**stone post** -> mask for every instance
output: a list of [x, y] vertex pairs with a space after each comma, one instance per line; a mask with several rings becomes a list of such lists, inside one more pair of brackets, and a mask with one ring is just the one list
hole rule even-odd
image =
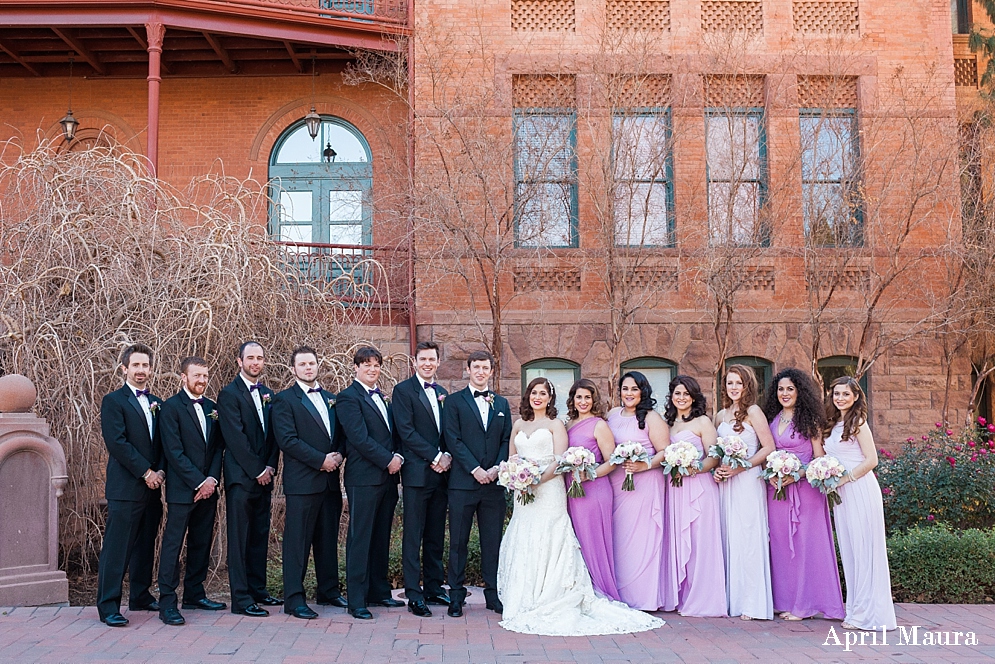
[[50, 428], [46, 421], [30, 412], [37, 395], [34, 385], [27, 377], [19, 375], [0, 376], [0, 606], [68, 605], [68, 582], [65, 572], [58, 569], [58, 501], [68, 480], [65, 454], [59, 442], [50, 436]]

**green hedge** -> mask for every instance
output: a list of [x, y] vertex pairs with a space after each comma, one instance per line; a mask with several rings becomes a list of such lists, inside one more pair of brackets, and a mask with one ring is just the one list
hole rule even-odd
[[976, 529], [956, 530], [944, 525], [916, 526], [888, 538], [888, 549], [892, 591], [895, 601], [922, 603], [991, 603], [995, 594], [995, 529], [981, 530]]

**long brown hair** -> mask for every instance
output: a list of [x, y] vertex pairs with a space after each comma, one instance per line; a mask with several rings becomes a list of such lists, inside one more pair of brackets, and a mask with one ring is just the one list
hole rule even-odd
[[[757, 403], [758, 395], [758, 384], [755, 374], [751, 368], [740, 364], [729, 365], [722, 383], [730, 374], [735, 373], [740, 377], [743, 383], [743, 390], [734, 414], [735, 420], [733, 427], [734, 431], [741, 432], [745, 429], [743, 423], [747, 418], [749, 408]], [[723, 408], [729, 408], [733, 403], [724, 384], [723, 384], [722, 397]]]
[[843, 376], [834, 380], [830, 385], [826, 403], [826, 413], [825, 436], [828, 437], [834, 426], [841, 419], [841, 412], [835, 404], [832, 397], [835, 386], [848, 385], [855, 398], [854, 403], [843, 418], [843, 430], [841, 440], [849, 440], [855, 437], [861, 425], [866, 422], [868, 409], [866, 397], [857, 380], [850, 376]]
[[605, 415], [605, 403], [600, 394], [598, 387], [592, 380], [585, 378], [581, 378], [572, 385], [569, 391], [566, 404], [568, 417], [569, 421], [578, 420], [579, 413], [573, 404], [577, 389], [583, 389], [587, 390], [591, 393], [593, 404], [590, 412], [594, 416], [604, 419]]
[[530, 395], [535, 386], [542, 384], [549, 394], [550, 399], [546, 407], [546, 416], [550, 419], [555, 419], [557, 414], [557, 410], [555, 406], [556, 395], [555, 390], [551, 382], [546, 377], [539, 377], [532, 380], [528, 385], [522, 397], [519, 411], [523, 420], [528, 421], [532, 421], [536, 415], [530, 401]]

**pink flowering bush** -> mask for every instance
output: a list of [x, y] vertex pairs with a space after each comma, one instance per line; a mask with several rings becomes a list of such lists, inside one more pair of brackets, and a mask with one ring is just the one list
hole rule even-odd
[[888, 533], [903, 532], [919, 524], [943, 523], [957, 530], [972, 528], [989, 528], [995, 525], [995, 428], [980, 417], [973, 425], [957, 432], [941, 422], [920, 440], [909, 438], [897, 455], [881, 453], [876, 472], [882, 489]]

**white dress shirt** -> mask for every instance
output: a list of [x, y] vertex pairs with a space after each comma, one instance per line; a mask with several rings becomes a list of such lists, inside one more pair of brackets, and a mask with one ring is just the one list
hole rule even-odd
[[[437, 427], [437, 430], [441, 431], [440, 407], [438, 398], [439, 394], [433, 387], [424, 387], [426, 382], [435, 382], [434, 379], [427, 379], [418, 374], [418, 378], [422, 386], [431, 406]], [[433, 460], [433, 465], [438, 464], [444, 454], [440, 451]]]
[[[207, 425], [205, 413], [201, 404], [195, 402], [193, 405], [201, 427], [201, 431], [204, 437], [205, 444], [207, 440]], [[196, 487], [197, 491], [209, 480], [213, 480], [216, 485], [219, 481], [209, 475], [201, 484]], [[203, 397], [197, 397], [184, 387], [183, 389], [186, 394], [192, 401]]]
[[256, 384], [249, 381], [241, 372], [239, 375], [243, 381], [253, 401], [261, 427], [265, 434], [265, 422], [262, 402], [260, 392], [258, 389], [253, 390], [251, 387]]
[[[487, 431], [489, 414], [491, 406], [481, 395], [474, 398], [474, 400], [480, 413], [484, 430]], [[471, 386], [471, 391], [480, 391]]]
[[324, 424], [327, 433], [331, 436], [330, 421], [329, 417], [328, 404], [325, 402], [321, 392], [309, 392], [309, 389], [320, 388], [319, 384], [315, 383], [314, 388], [310, 388], [304, 383], [298, 380], [297, 384], [303, 391], [316, 408]]
[[150, 408], [150, 404], [147, 394], [138, 395], [139, 389], [128, 383], [126, 383], [128, 387], [136, 397], [144, 411], [150, 436], [151, 438], [153, 434], [153, 416]]
[[[379, 393], [375, 393], [370, 395], [374, 403], [378, 408], [388, 429], [390, 429], [390, 425], [387, 408], [386, 404]], [[376, 386], [371, 387], [366, 385], [357, 379], [355, 382], [359, 384], [362, 389], [369, 393], [370, 390], [377, 389]]]

